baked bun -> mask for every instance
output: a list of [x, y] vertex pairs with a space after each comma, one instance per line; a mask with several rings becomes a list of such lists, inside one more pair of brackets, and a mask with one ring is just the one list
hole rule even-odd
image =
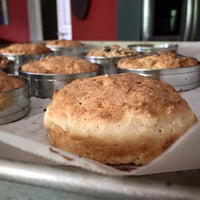
[[93, 159], [102, 163], [111, 164], [134, 163], [138, 165], [145, 164], [161, 154], [179, 137], [198, 120], [187, 103], [175, 90], [172, 86], [164, 82], [157, 81], [132, 73], [122, 73], [124, 74], [106, 75], [92, 78], [76, 80], [69, 84], [59, 91], [55, 92], [52, 103], [48, 106], [44, 118], [44, 125], [49, 134], [49, 140], [53, 146], [63, 149], [87, 158]]
[[146, 56], [147, 55], [142, 56], [125, 58], [120, 59], [117, 64], [117, 67], [121, 68], [132, 69], [161, 69], [178, 68], [192, 66], [196, 65], [199, 63], [197, 59], [180, 55], [178, 54], [173, 50], [169, 51], [165, 51], [150, 55]]
[[43, 44], [29, 43], [14, 43], [16, 44], [12, 44], [4, 48], [2, 48], [0, 49], [0, 53], [4, 54], [8, 54], [23, 55], [40, 54], [44, 54], [49, 53], [52, 51], [44, 45]]
[[28, 63], [22, 66], [22, 71], [35, 73], [50, 74], [68, 74], [81, 73], [95, 71], [99, 69], [99, 66], [86, 60], [80, 58], [67, 56], [56, 56], [52, 57], [46, 57], [42, 60], [37, 60], [31, 61]]
[[71, 40], [61, 39], [59, 40], [51, 40], [47, 42], [46, 43], [47, 46], [60, 47], [72, 47], [84, 45], [80, 42], [75, 40]]
[[124, 48], [117, 45], [110, 45], [100, 48], [96, 48], [89, 51], [86, 56], [99, 57], [123, 57], [136, 55], [138, 53], [134, 50], [129, 48]]

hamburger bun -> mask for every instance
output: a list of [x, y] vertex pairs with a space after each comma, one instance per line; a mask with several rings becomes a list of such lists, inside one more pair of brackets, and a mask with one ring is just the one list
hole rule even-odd
[[44, 118], [44, 125], [49, 135], [50, 143], [54, 146], [87, 158], [108, 164], [123, 164], [134, 163], [138, 165], [146, 164], [161, 154], [178, 138], [198, 120], [187, 103], [175, 90], [172, 86], [166, 83], [153, 80], [136, 74], [128, 73], [122, 73], [124, 74], [106, 75], [85, 79], [76, 80], [69, 84], [59, 91], [55, 92], [52, 103], [47, 108]]

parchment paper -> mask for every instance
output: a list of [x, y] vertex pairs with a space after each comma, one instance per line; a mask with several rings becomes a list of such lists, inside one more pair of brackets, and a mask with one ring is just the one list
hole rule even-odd
[[[183, 170], [200, 168], [200, 123], [197, 124], [189, 130], [180, 138], [165, 152], [159, 157], [155, 159], [150, 163], [146, 165], [138, 167], [129, 165], [125, 165], [116, 167], [105, 165], [92, 160], [86, 159], [65, 151], [55, 148], [50, 145], [47, 137], [47, 133], [43, 126], [43, 119], [45, 108], [51, 101], [51, 99], [43, 99], [31, 97], [31, 111], [28, 116], [16, 122], [0, 126], [0, 141], [4, 146], [4, 150], [0, 150], [0, 157], [7, 158], [11, 158], [17, 160], [22, 160], [37, 163], [46, 163], [56, 165], [67, 165], [80, 167], [89, 170], [109, 175], [123, 176], [124, 175], [140, 175]], [[182, 93], [181, 95], [186, 99], [200, 121], [200, 88]]]

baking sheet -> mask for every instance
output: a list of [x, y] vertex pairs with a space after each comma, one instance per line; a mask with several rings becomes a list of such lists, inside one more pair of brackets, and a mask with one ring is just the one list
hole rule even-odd
[[[95, 161], [80, 157], [71, 153], [52, 147], [49, 143], [46, 131], [43, 126], [43, 118], [46, 107], [52, 100], [50, 99], [43, 99], [31, 97], [31, 107], [32, 109], [28, 116], [16, 122], [0, 126], [0, 141], [6, 144], [31, 154], [43, 159], [45, 164], [48, 160], [51, 164], [60, 165], [77, 166], [88, 170], [104, 174], [117, 176], [132, 175], [140, 175], [183, 170], [190, 169], [196, 169], [200, 168], [200, 155], [199, 157], [200, 147], [199, 143], [200, 139], [200, 122], [193, 127], [183, 136], [179, 139], [162, 155], [147, 165], [138, 167], [129, 165], [123, 165], [120, 167], [116, 167], [105, 165]], [[186, 99], [200, 121], [200, 88], [180, 94]], [[14, 160], [23, 160], [23, 156], [17, 155]], [[8, 146], [6, 154], [9, 159], [9, 146]], [[37, 159], [33, 157], [31, 161], [37, 163]], [[1, 152], [1, 157], [6, 157], [2, 155], [5, 152]]]

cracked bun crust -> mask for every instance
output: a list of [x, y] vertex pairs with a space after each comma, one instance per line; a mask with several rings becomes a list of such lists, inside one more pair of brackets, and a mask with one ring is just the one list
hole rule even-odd
[[119, 68], [136, 69], [161, 69], [178, 68], [192, 66], [196, 65], [199, 63], [197, 59], [196, 58], [188, 57], [183, 56], [178, 54], [174, 51], [173, 50], [171, 51], [167, 51], [159, 52], [159, 53], [146, 56], [131, 57], [129, 58], [123, 58], [118, 61], [117, 65]]
[[99, 65], [95, 64], [83, 59], [75, 57], [63, 56], [53, 56], [51, 57], [46, 57], [42, 60], [37, 60], [31, 61], [22, 66], [22, 70], [28, 72], [36, 73], [49, 74], [70, 74], [79, 73], [90, 72], [95, 71], [99, 69]]
[[39, 54], [44, 54], [49, 53], [52, 51], [44, 45], [43, 44], [27, 43], [14, 43], [16, 44], [12, 44], [4, 48], [2, 48], [0, 49], [0, 53], [7, 54], [26, 55]]
[[175, 90], [172, 86], [164, 82], [155, 81], [133, 73], [122, 73], [124, 74], [105, 75], [92, 78], [76, 80], [69, 84], [59, 91], [55, 92], [52, 103], [47, 108], [44, 118], [44, 125], [49, 134], [49, 139], [52, 145], [70, 152], [107, 164], [111, 164], [134, 163], [138, 165], [145, 164], [161, 154], [179, 137], [198, 120], [187, 103]]

